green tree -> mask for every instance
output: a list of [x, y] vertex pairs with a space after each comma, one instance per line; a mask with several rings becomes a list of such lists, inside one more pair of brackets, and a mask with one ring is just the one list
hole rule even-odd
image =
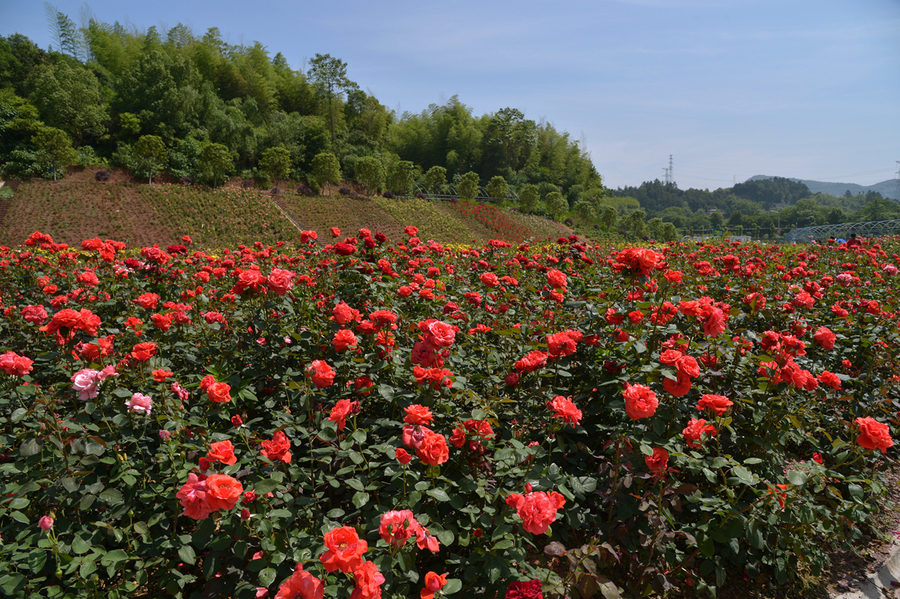
[[316, 155], [312, 162], [312, 175], [319, 190], [322, 190], [327, 183], [338, 183], [342, 177], [339, 161], [334, 154], [327, 152], [323, 152]]
[[715, 229], [719, 229], [723, 226], [725, 221], [723, 216], [721, 212], [717, 211], [709, 215], [711, 226]]
[[479, 177], [477, 173], [470, 171], [463, 175], [462, 176], [457, 186], [457, 191], [460, 197], [465, 200], [470, 201], [477, 196], [479, 189]]
[[643, 209], [639, 209], [630, 213], [625, 219], [625, 223], [631, 231], [634, 236], [638, 238], [642, 238], [647, 235], [648, 231], [645, 221], [646, 214]]
[[263, 152], [259, 164], [260, 170], [269, 178], [276, 182], [280, 179], [287, 179], [291, 171], [291, 159], [290, 150], [280, 145], [275, 147], [269, 148]]
[[202, 149], [199, 156], [199, 167], [201, 171], [207, 178], [212, 180], [214, 188], [220, 177], [224, 177], [234, 169], [234, 162], [232, 154], [225, 145], [218, 143], [208, 143]]
[[551, 191], [545, 197], [545, 204], [549, 213], [557, 220], [565, 214], [569, 207], [567, 200], [559, 191]]
[[487, 194], [497, 203], [504, 201], [509, 195], [509, 186], [505, 178], [499, 175], [491, 178], [486, 187]]
[[150, 185], [152, 183], [152, 177], [166, 166], [168, 157], [165, 145], [160, 137], [153, 135], [145, 135], [140, 137], [133, 147], [131, 156], [135, 167], [136, 172], [148, 177]]
[[669, 242], [677, 240], [678, 235], [678, 231], [674, 224], [670, 222], [664, 222], [659, 235], [663, 241]]
[[40, 154], [53, 168], [53, 180], [56, 181], [58, 172], [65, 173], [65, 166], [76, 162], [79, 156], [72, 145], [72, 141], [62, 129], [47, 127], [37, 132], [32, 139], [32, 142]]
[[368, 195], [379, 192], [383, 188], [385, 180], [385, 170], [381, 160], [373, 156], [364, 156], [357, 161], [355, 167], [356, 180], [364, 186]]
[[664, 224], [663, 220], [659, 217], [655, 217], [650, 219], [647, 223], [647, 227], [650, 233], [653, 238], [661, 238], [662, 231]]
[[322, 55], [317, 53], [310, 63], [308, 74], [309, 79], [317, 86], [321, 93], [325, 95], [328, 103], [328, 109], [332, 148], [336, 146], [335, 119], [335, 102], [341, 92], [357, 89], [358, 85], [347, 78], [347, 63], [328, 54]]
[[38, 68], [28, 80], [29, 99], [38, 109], [44, 122], [51, 127], [63, 129], [79, 146], [90, 138], [98, 138], [105, 133], [108, 117], [98, 81], [92, 72], [78, 63], [70, 64], [68, 60], [60, 59], [54, 64], [47, 64]]
[[618, 221], [619, 216], [617, 210], [612, 206], [605, 206], [602, 213], [600, 217], [601, 222], [605, 225], [607, 234], [609, 232], [611, 227], [615, 225]]
[[581, 220], [583, 224], [588, 225], [596, 218], [596, 212], [592, 202], [582, 199], [577, 202], [573, 207], [574, 210]]
[[441, 166], [431, 166], [431, 168], [425, 173], [424, 184], [425, 189], [431, 193], [440, 193], [447, 184], [447, 169]]
[[392, 169], [390, 180], [390, 186], [394, 192], [403, 195], [407, 195], [415, 180], [416, 167], [411, 161], [399, 160]]
[[519, 193], [519, 198], [520, 210], [526, 212], [533, 212], [537, 207], [540, 197], [540, 193], [537, 185], [530, 184], [523, 187]]

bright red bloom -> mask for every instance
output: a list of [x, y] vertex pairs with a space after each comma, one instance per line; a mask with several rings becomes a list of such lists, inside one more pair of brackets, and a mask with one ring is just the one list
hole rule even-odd
[[324, 535], [324, 542], [328, 550], [319, 557], [327, 572], [339, 570], [346, 573], [351, 573], [363, 564], [362, 556], [368, 549], [367, 541], [359, 539], [355, 528], [348, 526], [333, 529]]
[[352, 414], [358, 413], [360, 409], [360, 402], [347, 399], [340, 399], [332, 409], [328, 419], [331, 421], [336, 423], [338, 430], [342, 430], [345, 428], [346, 418]]
[[530, 352], [523, 358], [517, 361], [514, 366], [519, 373], [532, 372], [547, 365], [548, 354], [535, 350]]
[[482, 283], [489, 287], [495, 287], [499, 285], [499, 280], [495, 273], [489, 272], [484, 272], [479, 277]]
[[349, 348], [355, 348], [358, 343], [358, 339], [352, 331], [348, 329], [341, 329], [335, 333], [332, 344], [333, 343], [334, 350], [339, 352], [347, 350]]
[[273, 268], [266, 280], [268, 288], [280, 296], [285, 295], [293, 286], [293, 279], [297, 276], [295, 272], [277, 268]]
[[12, 351], [8, 351], [0, 356], [0, 368], [7, 374], [21, 377], [26, 375], [33, 370], [33, 361], [25, 356], [21, 356]]
[[231, 401], [230, 391], [231, 387], [227, 383], [221, 382], [215, 382], [207, 386], [206, 393], [211, 401], [217, 403], [223, 403]]
[[166, 379], [173, 376], [173, 372], [163, 369], [159, 369], [152, 371], [152, 375], [155, 381], [160, 382], [165, 382]]
[[160, 295], [153, 293], [144, 293], [136, 298], [134, 301], [140, 306], [145, 309], [150, 310], [155, 310], [157, 306], [160, 299]]
[[130, 355], [137, 361], [142, 362], [147, 361], [156, 354], [157, 350], [156, 344], [152, 342], [143, 342], [133, 346], [133, 349]]
[[395, 452], [395, 457], [401, 464], [406, 465], [411, 461], [412, 457], [405, 449], [401, 448], [397, 448]]
[[625, 408], [628, 415], [634, 420], [653, 416], [658, 406], [658, 400], [655, 393], [647, 387], [643, 385], [632, 385], [626, 382], [623, 394], [625, 401]]
[[414, 404], [405, 408], [406, 415], [403, 421], [406, 423], [416, 425], [427, 425], [431, 423], [433, 419], [433, 415], [430, 409], [424, 406], [418, 404]]
[[857, 417], [855, 421], [856, 426], [861, 430], [857, 442], [860, 446], [866, 449], [878, 449], [883, 453], [893, 445], [888, 426], [877, 421], [870, 417]]
[[218, 442], [212, 443], [209, 451], [206, 457], [212, 461], [217, 461], [226, 465], [233, 465], [236, 463], [237, 459], [234, 453], [234, 447], [230, 440]]
[[658, 447], [653, 449], [653, 454], [649, 456], [644, 455], [645, 462], [651, 472], [657, 475], [663, 474], [667, 471], [669, 454], [667, 450]]
[[291, 462], [292, 456], [290, 452], [291, 442], [283, 431], [277, 431], [274, 435], [272, 441], [263, 441], [261, 451], [262, 455], [273, 461], [281, 461], [287, 463]]
[[509, 506], [514, 508], [523, 520], [523, 529], [534, 534], [544, 534], [555, 519], [557, 510], [563, 507], [566, 499], [560, 494], [554, 491], [550, 493], [544, 492], [529, 492], [523, 495], [517, 494], [512, 494], [508, 496], [506, 501]]
[[425, 576], [425, 587], [420, 592], [421, 599], [433, 599], [434, 595], [446, 584], [447, 574], [439, 575], [432, 571], [428, 571]]
[[414, 516], [413, 512], [409, 510], [401, 510], [397, 511], [389, 511], [382, 515], [379, 525], [379, 533], [384, 541], [395, 547], [401, 546], [411, 537], [415, 536], [420, 526]]
[[830, 387], [834, 390], [839, 391], [841, 390], [841, 381], [839, 377], [835, 374], [829, 371], [825, 370], [817, 377], [818, 381], [822, 384]]
[[831, 330], [824, 326], [820, 326], [816, 331], [814, 335], [814, 340], [825, 349], [829, 350], [834, 348], [836, 339], [836, 335]]
[[240, 498], [243, 492], [243, 487], [237, 480], [230, 476], [221, 474], [213, 474], [208, 476], [206, 480], [207, 490], [207, 501], [213, 510], [221, 509], [226, 510], [231, 510]]
[[324, 599], [324, 583], [307, 571], [303, 570], [302, 565], [298, 563], [292, 576], [280, 585], [279, 589], [274, 599]]
[[381, 585], [385, 582], [385, 578], [379, 571], [373, 561], [366, 561], [358, 568], [353, 571], [356, 584], [354, 591], [350, 594], [350, 599], [381, 599]]
[[323, 360], [314, 360], [307, 369], [307, 371], [310, 375], [311, 379], [317, 388], [323, 388], [331, 385], [335, 376], [335, 372], [331, 366]]
[[696, 406], [699, 411], [702, 411], [708, 409], [712, 411], [717, 415], [722, 415], [733, 403], [726, 397], [720, 395], [706, 394], [701, 397]]
[[422, 441], [416, 449], [417, 456], [426, 464], [430, 466], [438, 465], [446, 462], [449, 458], [449, 449], [445, 437], [440, 434], [431, 432], [426, 433]]
[[582, 414], [581, 410], [579, 410], [570, 398], [562, 396], [555, 396], [553, 399], [547, 402], [547, 407], [555, 412], [553, 416], [561, 419], [565, 422], [575, 425], [579, 424]]
[[567, 275], [558, 269], [550, 269], [547, 273], [547, 281], [548, 285], [555, 289], [565, 289], [567, 286]]
[[707, 423], [706, 419], [700, 419], [692, 418], [683, 430], [683, 436], [688, 447], [696, 448], [703, 443], [702, 438], [702, 434], [707, 433], [715, 436], [717, 432], [714, 426]]

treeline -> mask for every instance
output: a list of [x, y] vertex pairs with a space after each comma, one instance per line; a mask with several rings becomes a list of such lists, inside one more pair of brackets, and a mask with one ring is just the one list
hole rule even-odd
[[454, 95], [444, 106], [433, 105], [421, 113], [397, 115], [347, 77], [347, 63], [328, 55], [317, 54], [304, 69], [293, 69], [281, 53], [271, 56], [264, 44], [234, 45], [226, 43], [216, 27], [199, 36], [181, 24], [161, 33], [154, 26], [143, 31], [83, 16], [83, 26], [77, 27], [70, 18], [46, 4], [55, 42], [47, 52], [20, 34], [0, 38], [0, 168], [7, 177], [51, 177], [70, 164], [105, 164], [124, 167], [149, 178], [161, 170], [213, 184], [232, 174], [264, 184], [275, 178], [302, 181], [314, 186], [335, 180], [363, 180], [370, 191], [411, 192], [417, 184], [452, 192], [450, 185], [487, 186], [493, 178], [493, 192], [517, 192], [532, 185], [542, 200], [549, 193], [560, 193], [569, 204], [603, 194], [601, 179], [583, 148], [547, 123], [528, 119], [512, 107], [478, 117]]
[[639, 206], [648, 222], [658, 221], [650, 229], [658, 228], [658, 224], [671, 223], [680, 231], [686, 233], [725, 230], [752, 235], [775, 236], [795, 228], [818, 225], [900, 219], [900, 203], [882, 196], [877, 192], [853, 195], [848, 192], [841, 197], [818, 193], [813, 194], [805, 184], [785, 178], [775, 177], [771, 179], [751, 180], [726, 189], [711, 191], [694, 189], [682, 190], [673, 183], [663, 183], [658, 180], [644, 183], [638, 187], [625, 187], [610, 192], [612, 197]]

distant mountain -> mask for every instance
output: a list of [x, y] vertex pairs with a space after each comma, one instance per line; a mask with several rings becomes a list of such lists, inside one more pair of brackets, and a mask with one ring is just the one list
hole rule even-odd
[[[803, 183], [809, 188], [812, 193], [822, 193], [837, 196], [842, 196], [849, 190], [852, 195], [863, 194], [873, 191], [880, 193], [882, 197], [900, 200], [900, 193], [898, 193], [898, 184], [896, 179], [890, 179], [868, 186], [863, 186], [852, 183], [843, 183], [825, 182], [810, 180], [791, 178], [792, 181]], [[747, 180], [750, 181], [772, 179], [775, 177], [762, 175], [756, 175]]]

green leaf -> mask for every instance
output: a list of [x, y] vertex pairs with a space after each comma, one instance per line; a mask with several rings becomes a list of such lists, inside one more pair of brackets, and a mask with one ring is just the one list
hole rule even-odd
[[279, 487], [280, 483], [272, 478], [268, 478], [270, 479], [265, 479], [254, 484], [253, 487], [254, 492], [259, 495], [264, 495], [268, 493], [273, 491]]
[[22, 457], [29, 457], [36, 454], [40, 452], [41, 444], [34, 438], [29, 438], [21, 444], [19, 448], [19, 452]]
[[80, 536], [76, 535], [73, 539], [72, 546], [72, 550], [74, 553], [79, 555], [88, 552], [90, 549], [91, 545]]
[[121, 549], [116, 549], [105, 554], [101, 559], [101, 565], [110, 565], [115, 564], [119, 562], [127, 560], [129, 557], [125, 551]]
[[30, 500], [24, 497], [16, 497], [8, 504], [8, 508], [11, 509], [16, 510], [24, 508], [28, 506], [30, 502]]
[[23, 524], [29, 524], [29, 519], [22, 513], [18, 511], [13, 511], [10, 515], [13, 519]]
[[181, 561], [187, 564], [194, 565], [196, 562], [196, 554], [194, 548], [190, 545], [182, 545], [178, 550], [178, 554]]
[[357, 491], [353, 496], [351, 502], [355, 507], [360, 508], [368, 503], [370, 497], [368, 493], [361, 491]]
[[757, 481], [756, 477], [749, 470], [742, 466], [738, 465], [739, 466], [735, 466], [731, 469], [731, 473], [738, 478], [741, 483], [748, 485], [755, 485]]
[[105, 501], [111, 505], [116, 505], [124, 502], [124, 499], [122, 493], [116, 489], [112, 488], [109, 488], [100, 493], [100, 498]]
[[460, 579], [448, 578], [444, 586], [441, 590], [441, 593], [446, 595], [453, 594], [457, 592], [462, 589], [462, 580]]
[[20, 422], [24, 418], [27, 413], [27, 408], [21, 407], [13, 411], [10, 417], [10, 421], [14, 424]]
[[259, 576], [260, 586], [264, 587], [268, 587], [272, 585], [274, 581], [277, 574], [276, 570], [272, 568], [266, 568], [261, 571]]
[[805, 484], [808, 479], [807, 475], [803, 472], [798, 470], [792, 470], [788, 472], [788, 479], [791, 484], [797, 486], [801, 486]]
[[450, 497], [444, 490], [439, 488], [434, 488], [436, 489], [431, 489], [426, 492], [428, 495], [439, 501], [443, 502], [450, 501]]

